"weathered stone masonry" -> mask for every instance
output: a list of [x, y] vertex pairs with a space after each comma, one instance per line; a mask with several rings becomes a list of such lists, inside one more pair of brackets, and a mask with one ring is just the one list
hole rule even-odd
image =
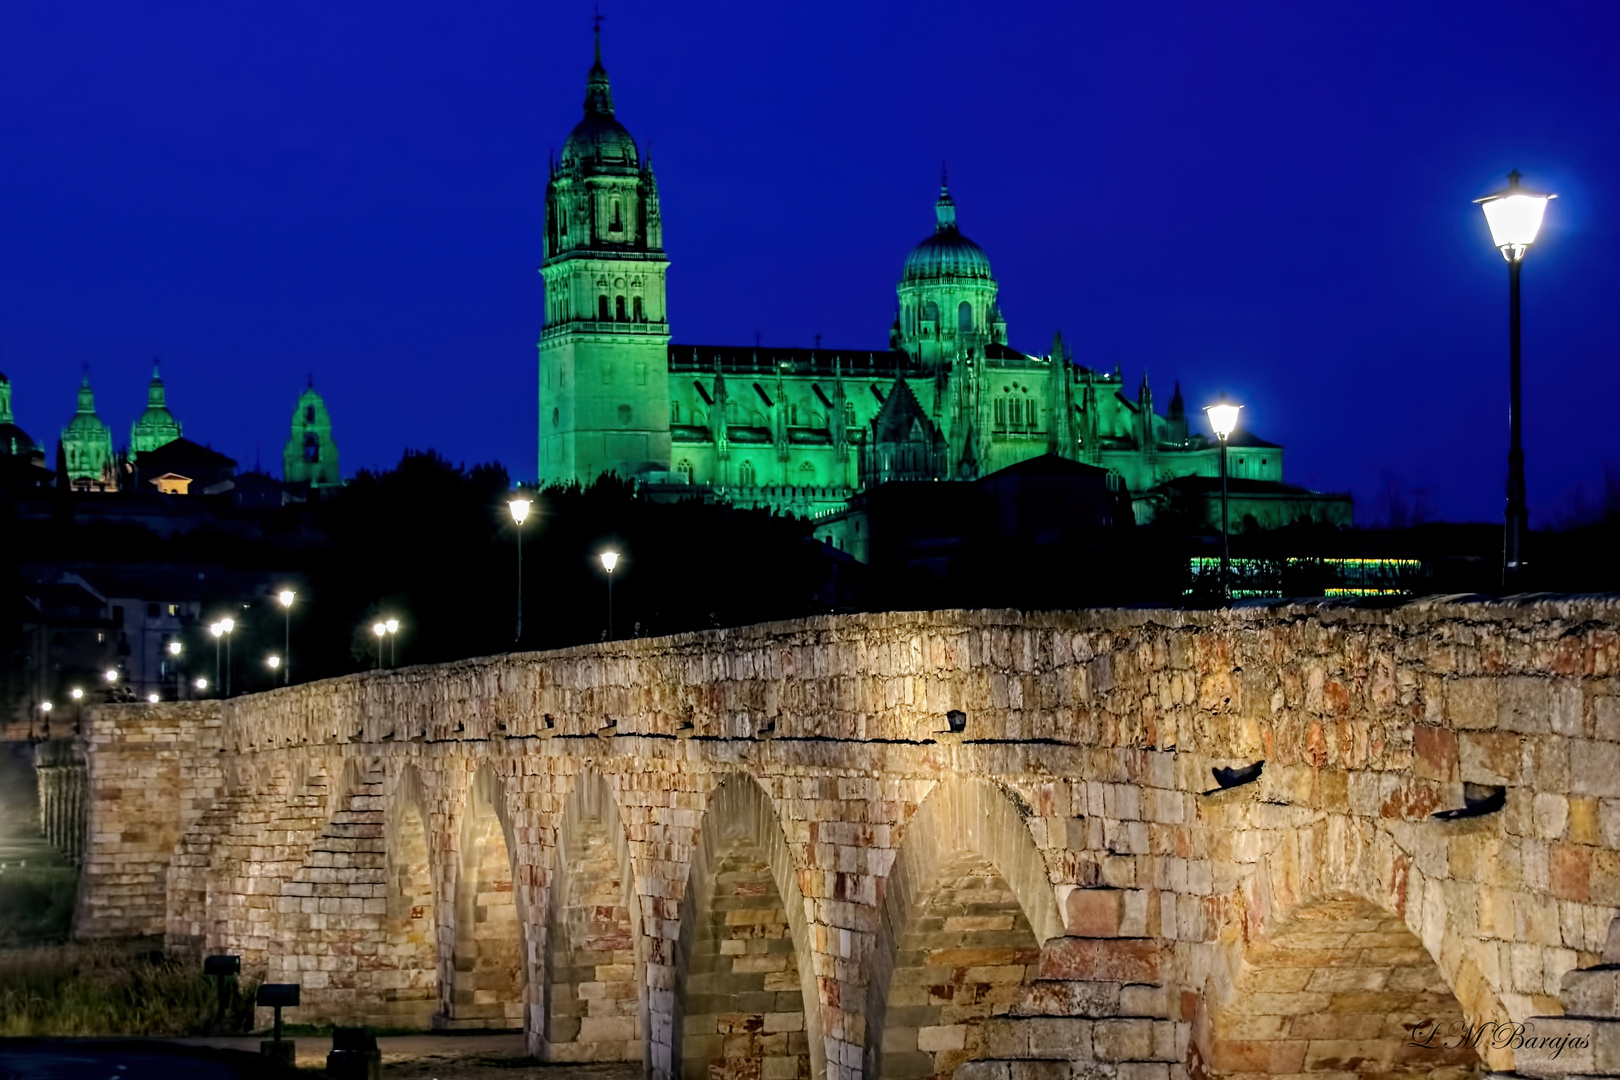
[[[1542, 1033], [1585, 1033], [1587, 1046], [1559, 1050], [1480, 1046], [1491, 1067], [1537, 1073], [1620, 1074], [1612, 923], [1620, 905], [1620, 600], [1576, 599], [1509, 603], [1422, 602], [1387, 610], [1321, 605], [1192, 612], [946, 612], [840, 617], [358, 675], [215, 704], [98, 708], [88, 722], [89, 825], [79, 935], [165, 934], [172, 949], [240, 952], [249, 971], [304, 985], [302, 1020], [524, 1028], [535, 1052], [555, 1060], [644, 1060], [651, 1076], [754, 1080], [956, 1077], [960, 1080], [1165, 1079], [1212, 1075], [1454, 1075], [1475, 1057], [1407, 1046], [1408, 1028], [1425, 1020], [1537, 1021]], [[1463, 803], [1463, 782], [1506, 786], [1505, 810], [1453, 823], [1429, 815]], [[1260, 782], [1212, 794], [1211, 768], [1265, 759]]]

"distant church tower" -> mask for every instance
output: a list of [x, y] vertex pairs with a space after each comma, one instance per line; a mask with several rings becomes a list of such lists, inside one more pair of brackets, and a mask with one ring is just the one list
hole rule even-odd
[[588, 75], [583, 118], [572, 131], [551, 171], [546, 193], [545, 254], [541, 269], [545, 286], [545, 324], [539, 340], [539, 482], [545, 484], [592, 480], [605, 472], [633, 475], [667, 471], [671, 462], [668, 325], [665, 303], [666, 260], [655, 177], [629, 132], [615, 118], [608, 76], [601, 62], [600, 25], [596, 26], [595, 61]]
[[284, 450], [284, 482], [291, 484], [306, 484], [312, 489], [335, 487], [342, 483], [338, 451], [332, 436], [331, 420], [324, 400], [311, 384], [299, 398], [293, 415], [289, 438]]
[[148, 406], [139, 419], [132, 424], [129, 448], [132, 460], [138, 460], [140, 454], [156, 449], [181, 437], [183, 428], [167, 407], [165, 389], [156, 364], [148, 391]]
[[117, 490], [117, 473], [110, 430], [96, 413], [94, 394], [86, 372], [79, 388], [76, 414], [62, 432], [61, 438], [68, 478], [75, 487], [108, 491]]

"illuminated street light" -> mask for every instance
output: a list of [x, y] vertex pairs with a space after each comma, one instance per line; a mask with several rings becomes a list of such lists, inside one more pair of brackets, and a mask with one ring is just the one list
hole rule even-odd
[[53, 708], [53, 703], [49, 701], [45, 701], [40, 704], [40, 708], [42, 712], [47, 713], [51, 712]]
[[82, 699], [84, 692], [81, 688], [74, 687], [70, 692], [70, 696], [73, 700], [78, 701]]
[[158, 703], [160, 699], [160, 695], [155, 692], [148, 694], [147, 699], [149, 703]]
[[1547, 202], [1556, 195], [1535, 193], [1520, 186], [1520, 174], [1515, 170], [1509, 173], [1509, 187], [1474, 201], [1482, 206], [1493, 240], [1508, 264], [1510, 292], [1509, 334], [1510, 436], [1504, 539], [1503, 586], [1517, 585], [1522, 567], [1522, 539], [1528, 527], [1522, 443], [1520, 270], [1524, 255], [1537, 236], [1544, 217]]
[[523, 598], [522, 577], [522, 550], [523, 532], [522, 527], [531, 509], [531, 500], [521, 494], [520, 488], [519, 493], [509, 500], [508, 507], [517, 531], [517, 602], [515, 642], [521, 644], [522, 626], [522, 602]]
[[383, 638], [387, 632], [387, 628], [384, 622], [379, 621], [373, 624], [372, 629], [378, 640], [377, 645], [378, 650], [377, 657], [377, 669], [381, 669], [382, 665], [383, 647]]
[[279, 669], [282, 660], [279, 656], [272, 654], [267, 657], [266, 662], [268, 667], [273, 671]]
[[610, 550], [601, 553], [600, 560], [608, 576], [607, 587], [608, 600], [607, 627], [609, 641], [613, 638], [613, 610], [612, 589], [613, 573], [619, 559], [619, 554], [615, 551]]
[[384, 625], [388, 635], [389, 651], [389, 667], [395, 666], [396, 656], [395, 636], [400, 626], [398, 619], [387, 619]]
[[104, 673], [105, 680], [110, 684], [116, 684], [119, 676], [116, 669], [107, 669]]
[[1223, 599], [1231, 600], [1228, 504], [1227, 444], [1229, 438], [1236, 428], [1241, 405], [1227, 402], [1223, 393], [1216, 403], [1204, 409], [1220, 444], [1221, 518], [1222, 548], [1221, 571], [1221, 586]]
[[174, 656], [178, 656], [182, 653], [183, 647], [181, 642], [177, 640], [173, 640], [168, 643], [167, 650], [170, 655]]
[[228, 617], [213, 624], [208, 628], [216, 640], [216, 686], [220, 681], [220, 639], [223, 638], [225, 643], [224, 696], [229, 698], [231, 685], [230, 634], [235, 625], [234, 620]]
[[204, 677], [198, 677], [194, 684], [197, 690], [201, 691], [205, 691], [209, 685], [208, 680]]
[[278, 600], [284, 609], [284, 654], [286, 662], [282, 669], [283, 673], [283, 685], [290, 685], [290, 611], [297, 594], [291, 589], [283, 589], [278, 594]]

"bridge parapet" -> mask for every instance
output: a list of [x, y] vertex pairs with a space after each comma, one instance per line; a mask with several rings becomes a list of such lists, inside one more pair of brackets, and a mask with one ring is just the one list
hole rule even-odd
[[[337, 1022], [522, 1025], [535, 1052], [558, 1060], [643, 1059], [651, 1074], [761, 1079], [1053, 1075], [1053, 1068], [1133, 1080], [1224, 1074], [1460, 1069], [1467, 1061], [1424, 1056], [1402, 1027], [1434, 1009], [1473, 1024], [1559, 1015], [1565, 973], [1600, 964], [1620, 890], [1620, 600], [1573, 598], [1497, 603], [1432, 600], [1390, 608], [1286, 604], [1221, 611], [939, 612], [836, 617], [358, 675], [231, 700], [217, 714], [222, 793], [151, 836], [166, 901], [145, 925], [180, 946], [241, 952], [249, 967], [304, 986], [310, 1013]], [[88, 745], [91, 788], [140, 759], [138, 705], [97, 711], [106, 738]], [[1465, 804], [1464, 782], [1503, 791], [1502, 810], [1448, 823], [1430, 815]], [[90, 862], [112, 829], [123, 803], [93, 793]], [[1217, 792], [1211, 769], [1267, 763], [1256, 782]], [[81, 919], [80, 933], [128, 932], [135, 921]], [[1509, 1067], [1511, 1051], [1482, 1049], [1493, 1068]], [[87, 898], [108, 886], [87, 873]]]

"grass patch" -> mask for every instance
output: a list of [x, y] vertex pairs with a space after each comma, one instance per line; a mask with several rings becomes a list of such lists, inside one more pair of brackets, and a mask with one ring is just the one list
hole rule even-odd
[[0, 873], [0, 947], [65, 941], [70, 933], [78, 875], [77, 869], [71, 866], [18, 867], [13, 864]]
[[[123, 944], [67, 944], [0, 951], [0, 1036], [166, 1036], [204, 1034], [211, 1029], [217, 1008], [217, 992], [214, 981], [201, 975], [197, 962], [172, 959], [160, 953]], [[246, 1031], [251, 1023], [251, 986], [244, 986], [226, 1022], [229, 1030]]]

